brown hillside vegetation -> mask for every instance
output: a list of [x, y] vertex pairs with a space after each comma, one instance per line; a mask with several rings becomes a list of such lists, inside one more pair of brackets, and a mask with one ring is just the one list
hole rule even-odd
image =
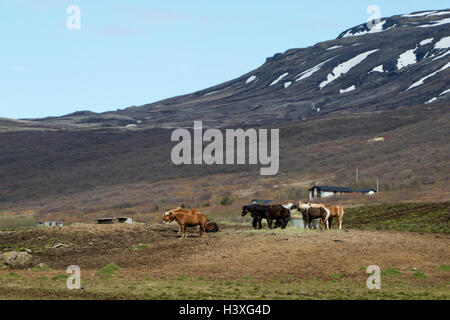
[[[29, 208], [42, 212], [74, 209], [78, 210], [124, 208], [145, 205], [148, 211], [154, 211], [155, 206], [188, 204], [194, 206], [216, 201], [225, 194], [239, 190], [249, 198], [271, 192], [276, 184], [280, 192], [305, 195], [305, 191], [311, 184], [322, 183], [353, 186], [355, 168], [360, 168], [359, 187], [375, 187], [376, 177], [380, 179], [381, 192], [398, 191], [397, 195], [419, 192], [423, 195], [438, 193], [440, 200], [448, 200], [449, 189], [450, 149], [447, 136], [450, 128], [449, 110], [444, 103], [385, 111], [337, 116], [282, 124], [280, 128], [280, 173], [274, 177], [260, 177], [259, 166], [237, 165], [232, 166], [222, 165], [207, 166], [203, 165], [176, 166], [171, 163], [170, 152], [175, 143], [170, 143], [170, 130], [158, 129], [125, 132], [116, 130], [8, 132], [0, 134], [2, 149], [0, 156], [0, 210], [11, 210]], [[367, 141], [378, 136], [384, 137], [385, 141], [373, 143]], [[285, 199], [298, 198], [286, 195]]]

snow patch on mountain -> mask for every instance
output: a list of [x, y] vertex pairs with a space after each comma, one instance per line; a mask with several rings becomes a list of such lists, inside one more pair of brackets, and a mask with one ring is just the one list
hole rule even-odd
[[431, 43], [432, 43], [432, 42], [434, 38], [431, 38], [423, 40], [419, 43], [421, 46]]
[[436, 12], [437, 11], [426, 11], [428, 12], [423, 12], [419, 13], [411, 14], [402, 15], [402, 17], [412, 18], [415, 17], [420, 17], [432, 14]]
[[380, 49], [374, 49], [376, 50], [372, 50], [359, 54], [351, 59], [345, 62], [340, 64], [333, 69], [331, 73], [327, 75], [327, 80], [324, 81], [319, 84], [320, 89], [324, 88], [327, 85], [349, 71], [364, 60], [370, 55], [379, 50]]
[[408, 50], [401, 54], [400, 55], [397, 61], [397, 69], [399, 70], [409, 65], [414, 64], [418, 61], [417, 60], [415, 53], [414, 53], [417, 48], [417, 47], [414, 49], [412, 49]]
[[342, 45], [338, 45], [325, 49], [328, 50], [332, 50], [337, 49], [343, 47]]
[[[376, 33], [386, 31], [395, 27], [397, 25], [394, 25], [390, 27], [385, 29], [384, 26], [386, 22], [386, 20], [384, 20], [374, 25], [369, 29], [367, 30], [363, 30], [355, 32], [354, 33], [354, 29], [349, 29], [346, 33], [342, 35], [342, 38], [353, 37]], [[357, 28], [363, 28], [363, 24]]]
[[404, 91], [407, 91], [414, 88], [419, 86], [425, 83], [424, 82], [424, 81], [432, 77], [438, 73], [450, 67], [450, 62], [449, 62], [440, 69], [434, 72], [429, 75], [426, 76], [418, 81], [414, 83], [407, 89]]
[[429, 104], [434, 102], [439, 98], [436, 97], [434, 97], [432, 98], [426, 102], [425, 103], [425, 104]]
[[444, 53], [438, 56], [431, 60], [434, 61], [440, 59], [450, 54], [450, 50], [448, 51], [447, 51]]
[[284, 88], [288, 88], [292, 83], [292, 81], [289, 81], [284, 83]]
[[434, 16], [445, 15], [450, 14], [450, 11], [445, 11], [441, 12], [433, 13], [426, 16]]
[[356, 89], [355, 85], [353, 85], [351, 86], [346, 89], [340, 89], [340, 94], [347, 93], [355, 90]]
[[309, 77], [316, 72], [320, 70], [323, 65], [330, 61], [334, 59], [335, 57], [332, 58], [327, 60], [303, 72], [296, 76], [297, 77], [296, 82], [307, 78]]
[[444, 91], [439, 95], [441, 96], [445, 95], [449, 93], [450, 93], [450, 89], [448, 89]]
[[276, 84], [289, 74], [290, 73], [285, 72], [287, 73], [285, 73], [281, 75], [275, 80], [269, 85], [272, 86]]
[[383, 65], [380, 65], [372, 69], [372, 72], [378, 72], [382, 73], [384, 72], [383, 67]]
[[450, 36], [448, 36], [443, 38], [435, 44], [434, 48], [437, 49], [446, 49], [450, 48]]
[[246, 80], [246, 84], [248, 84], [255, 80], [257, 78], [255, 77], [257, 76], [253, 75], [251, 76]]
[[450, 23], [450, 18], [446, 18], [438, 21], [434, 21], [434, 22], [430, 24], [423, 25], [417, 26], [420, 27], [434, 27]]

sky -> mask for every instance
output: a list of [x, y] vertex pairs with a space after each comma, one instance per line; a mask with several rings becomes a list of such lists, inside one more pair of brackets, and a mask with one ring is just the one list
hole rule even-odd
[[[267, 0], [187, 1], [113, 0], [0, 0], [0, 116], [18, 119], [62, 115], [81, 110], [101, 112], [141, 105], [203, 89], [238, 77], [262, 65], [267, 57], [289, 49], [307, 47], [319, 42], [336, 38], [342, 31], [367, 21], [369, 5], [379, 5], [382, 17], [416, 11], [448, 8], [448, 0], [425, 1], [421, 0], [372, 1], [358, 0], [335, 1]], [[68, 29], [67, 22], [73, 23], [74, 11], [67, 11], [70, 5], [77, 5], [80, 11], [80, 28]]]

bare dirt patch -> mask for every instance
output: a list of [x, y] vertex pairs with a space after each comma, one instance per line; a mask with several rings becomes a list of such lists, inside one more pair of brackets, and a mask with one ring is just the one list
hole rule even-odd
[[[124, 224], [102, 225], [82, 224], [64, 227], [32, 229], [12, 232], [0, 232], [0, 248], [2, 252], [27, 248], [32, 250], [33, 257], [31, 266], [41, 263], [46, 263], [53, 269], [65, 270], [69, 265], [75, 264], [84, 269], [98, 269], [109, 263], [113, 262], [132, 273], [145, 274], [152, 277], [181, 276], [185, 275], [210, 279], [237, 279], [247, 276], [264, 279], [269, 278], [276, 278], [283, 274], [288, 274], [296, 278], [326, 277], [331, 274], [338, 273], [348, 278], [362, 279], [367, 276], [360, 269], [373, 264], [379, 265], [382, 269], [391, 268], [406, 271], [414, 268], [428, 274], [441, 277], [447, 275], [439, 272], [437, 266], [450, 263], [450, 234], [440, 234], [387, 231], [335, 230], [327, 231], [303, 231], [294, 229], [276, 230], [254, 230], [247, 226], [232, 224], [222, 224], [220, 233], [207, 234], [206, 238], [199, 238], [194, 229], [190, 229], [190, 237], [180, 241], [175, 225], [147, 224], [122, 225]], [[65, 246], [53, 248], [58, 242]]]

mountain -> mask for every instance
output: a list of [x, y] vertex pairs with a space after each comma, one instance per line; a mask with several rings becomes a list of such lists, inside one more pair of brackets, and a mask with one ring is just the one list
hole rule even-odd
[[[184, 204], [197, 207], [207, 203], [217, 204], [225, 193], [246, 202], [249, 197], [299, 198], [312, 183], [353, 186], [355, 168], [359, 169], [360, 177], [358, 187], [374, 187], [378, 178], [382, 194], [397, 200], [448, 200], [450, 174], [448, 133], [450, 129], [450, 73], [450, 10], [415, 13], [382, 19], [376, 29], [369, 29], [363, 24], [344, 31], [335, 39], [301, 49], [292, 49], [269, 58], [262, 66], [238, 78], [204, 90], [142, 106], [104, 113], [80, 111], [61, 117], [16, 120], [0, 118], [0, 210], [31, 209], [41, 213], [70, 214], [83, 216], [98, 212], [109, 216], [111, 210], [135, 207], [151, 213], [154, 209]], [[259, 175], [260, 166], [238, 165], [205, 165], [175, 166], [169, 157], [174, 144], [169, 140], [174, 127], [192, 127], [194, 120], [203, 120], [204, 125], [224, 128], [280, 128], [280, 170], [278, 176], [264, 177]]]
[[370, 29], [365, 23], [342, 32], [336, 39], [319, 43], [307, 48], [291, 49], [268, 58], [262, 66], [236, 79], [196, 92], [141, 106], [136, 106], [112, 112], [96, 113], [85, 111], [73, 113], [65, 116], [30, 120], [42, 127], [52, 128], [77, 128], [126, 127], [130, 129], [163, 127], [168, 128], [183, 126], [191, 127], [194, 120], [203, 120], [204, 125], [220, 127], [242, 124], [262, 124], [275, 121], [282, 122], [321, 116], [327, 114], [347, 112], [392, 109], [402, 106], [450, 101], [449, 69], [450, 63], [450, 9], [437, 11], [427, 11], [384, 18]]

